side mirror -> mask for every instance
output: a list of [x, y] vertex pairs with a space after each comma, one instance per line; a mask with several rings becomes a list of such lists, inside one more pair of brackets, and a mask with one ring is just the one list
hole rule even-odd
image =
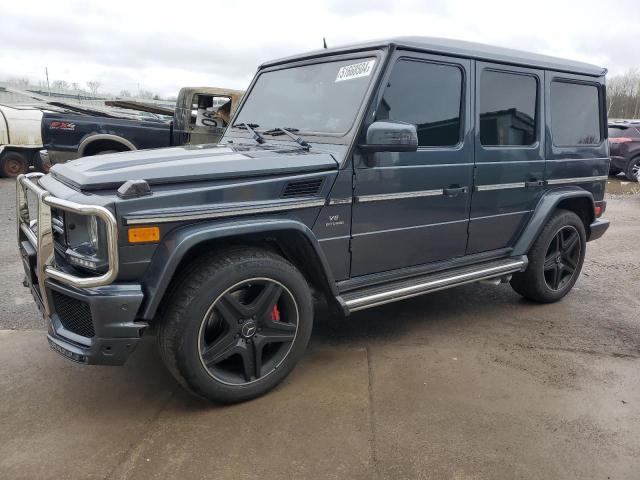
[[417, 151], [418, 145], [418, 139], [416, 125], [395, 121], [378, 121], [371, 124], [368, 128], [366, 137], [367, 143], [359, 146], [361, 150], [367, 153], [382, 152], [410, 152]]

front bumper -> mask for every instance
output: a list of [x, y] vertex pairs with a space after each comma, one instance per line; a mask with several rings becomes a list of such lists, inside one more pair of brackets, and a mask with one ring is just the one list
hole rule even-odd
[[[40, 174], [20, 175], [17, 180], [17, 223], [18, 243], [25, 273], [25, 286], [29, 287], [40, 310], [47, 321], [49, 343], [54, 350], [72, 360], [88, 364], [118, 365], [123, 363], [136, 346], [147, 323], [134, 321], [143, 298], [140, 284], [113, 284], [118, 272], [117, 227], [115, 216], [104, 207], [80, 204], [57, 198], [39, 186], [37, 180]], [[95, 215], [105, 223], [107, 235], [108, 269], [104, 274], [96, 276], [76, 276], [55, 263], [51, 207], [84, 215]], [[27, 192], [36, 196], [37, 218], [31, 221]]]
[[41, 150], [39, 153], [40, 157], [43, 161], [51, 164], [52, 165], [80, 158], [79, 152], [64, 151], [52, 150]]
[[[50, 279], [46, 279], [44, 291], [42, 291], [33, 267], [36, 262], [36, 253], [28, 241], [23, 241], [20, 246], [25, 272], [24, 285], [30, 289], [36, 304], [46, 320], [48, 331], [47, 336], [49, 344], [53, 350], [69, 359], [80, 363], [100, 365], [122, 365], [134, 350], [148, 324], [135, 321], [136, 314], [143, 300], [143, 293], [140, 284], [113, 284], [101, 287], [81, 289], [64, 285]], [[48, 312], [45, 306], [45, 300], [49, 307]]]

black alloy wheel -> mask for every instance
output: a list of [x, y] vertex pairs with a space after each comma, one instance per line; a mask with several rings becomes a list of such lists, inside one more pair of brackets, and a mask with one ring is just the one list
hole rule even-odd
[[202, 364], [209, 374], [219, 382], [229, 385], [245, 385], [266, 377], [275, 371], [287, 356], [297, 335], [299, 313], [298, 307], [292, 294], [283, 284], [271, 278], [252, 278], [236, 284], [226, 290], [213, 302], [202, 321], [199, 333], [199, 353]]
[[551, 289], [557, 291], [562, 290], [573, 277], [578, 266], [581, 256], [581, 245], [580, 236], [576, 228], [570, 224], [562, 227], [552, 239], [546, 253], [544, 265], [544, 275], [547, 286]]
[[527, 253], [529, 262], [525, 271], [513, 274], [511, 285], [515, 291], [527, 299], [543, 303], [548, 303], [560, 300], [572, 289], [580, 274], [586, 253], [586, 230], [582, 219], [574, 212], [558, 208], [551, 216]]
[[194, 395], [217, 402], [236, 403], [255, 398], [271, 390], [288, 375], [303, 356], [313, 329], [313, 304], [311, 290], [304, 275], [287, 259], [268, 249], [252, 246], [231, 246], [196, 257], [176, 276], [163, 308], [158, 316], [157, 340], [164, 363], [179, 382]]

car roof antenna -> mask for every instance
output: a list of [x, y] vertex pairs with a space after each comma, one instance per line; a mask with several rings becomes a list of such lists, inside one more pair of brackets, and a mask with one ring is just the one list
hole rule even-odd
[[327, 49], [328, 48], [327, 45], [325, 37], [323, 37], [323, 43], [324, 49]]

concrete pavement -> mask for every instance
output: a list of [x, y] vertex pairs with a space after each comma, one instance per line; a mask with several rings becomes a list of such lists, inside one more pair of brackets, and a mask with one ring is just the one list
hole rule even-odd
[[87, 367], [71, 363], [49, 350], [35, 306], [14, 301], [27, 291], [13, 283], [19, 265], [10, 234], [2, 228], [0, 236], [7, 239], [0, 258], [8, 272], [0, 304], [0, 386], [0, 479], [183, 479], [360, 478], [399, 479], [407, 478], [460, 479], [528, 478], [638, 479], [640, 470], [640, 259], [636, 253], [640, 239], [640, 195], [608, 198], [612, 228], [602, 240], [589, 244], [584, 272], [572, 293], [560, 303], [539, 306], [522, 300], [507, 286], [471, 285], [357, 313], [345, 322], [320, 311], [307, 355], [285, 382], [265, 397], [240, 405], [223, 407], [205, 403], [186, 395], [162, 366], [152, 337], [143, 343], [124, 367]]

